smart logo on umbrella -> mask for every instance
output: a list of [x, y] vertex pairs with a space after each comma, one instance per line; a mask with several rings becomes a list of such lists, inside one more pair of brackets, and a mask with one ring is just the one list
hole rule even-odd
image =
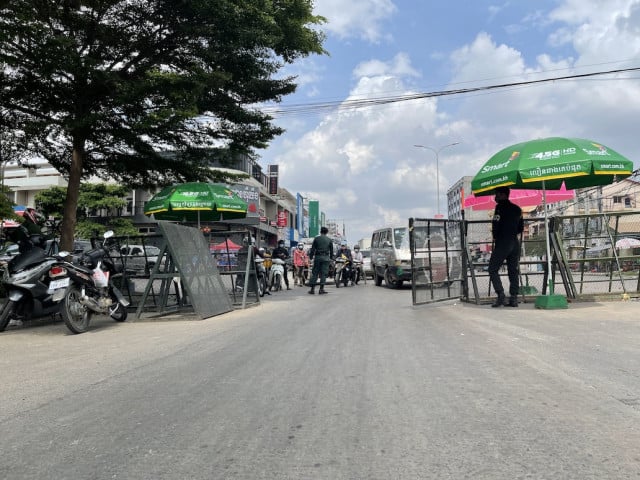
[[586, 154], [591, 155], [608, 156], [610, 155], [606, 147], [600, 144], [591, 142], [593, 143], [590, 144], [596, 148], [596, 150], [592, 150], [587, 148], [583, 148], [583, 150]]

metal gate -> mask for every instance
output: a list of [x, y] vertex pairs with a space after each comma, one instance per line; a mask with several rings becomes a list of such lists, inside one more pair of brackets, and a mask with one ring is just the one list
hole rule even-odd
[[466, 258], [463, 246], [463, 221], [459, 220], [435, 219], [419, 219], [409, 218], [409, 224], [412, 276], [412, 300], [414, 305], [459, 298], [465, 294], [464, 290], [466, 284], [464, 277], [466, 270]]

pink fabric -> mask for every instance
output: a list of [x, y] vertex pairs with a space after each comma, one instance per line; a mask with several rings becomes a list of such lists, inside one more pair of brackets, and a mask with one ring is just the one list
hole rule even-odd
[[[537, 206], [542, 205], [543, 199], [543, 190], [512, 189], [509, 198], [512, 202], [522, 207]], [[477, 196], [471, 195], [464, 200], [464, 208], [471, 208], [475, 210], [493, 210], [496, 204], [493, 195]], [[546, 203], [549, 204], [572, 199], [575, 197], [575, 190], [566, 190], [564, 184], [560, 190], [546, 190]]]

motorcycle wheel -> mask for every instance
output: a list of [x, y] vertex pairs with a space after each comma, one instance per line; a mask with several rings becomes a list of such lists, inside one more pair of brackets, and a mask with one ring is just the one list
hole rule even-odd
[[80, 290], [77, 286], [72, 284], [67, 290], [61, 304], [61, 315], [67, 327], [72, 333], [76, 334], [85, 333], [88, 329], [92, 313], [92, 312], [85, 307], [80, 302]]
[[258, 277], [257, 281], [258, 285], [258, 293], [260, 297], [264, 297], [267, 287], [266, 279], [264, 275], [265, 274], [259, 274]]
[[342, 275], [342, 279], [344, 287], [347, 287], [349, 282], [349, 274], [347, 273]]
[[276, 274], [275, 278], [274, 279], [274, 287], [275, 291], [280, 291], [282, 288], [282, 278], [280, 274]]
[[16, 308], [16, 302], [9, 300], [7, 300], [2, 309], [0, 313], [0, 332], [5, 330]]
[[342, 271], [335, 273], [335, 277], [334, 279], [336, 288], [340, 288], [341, 276]]

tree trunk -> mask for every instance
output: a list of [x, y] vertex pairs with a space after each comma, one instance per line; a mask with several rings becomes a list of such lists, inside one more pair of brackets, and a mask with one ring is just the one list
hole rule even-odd
[[79, 196], [79, 189], [83, 169], [84, 155], [84, 140], [74, 140], [74, 144], [68, 182], [67, 193], [64, 208], [60, 244], [61, 250], [72, 251], [76, 225], [77, 221], [77, 208]]

